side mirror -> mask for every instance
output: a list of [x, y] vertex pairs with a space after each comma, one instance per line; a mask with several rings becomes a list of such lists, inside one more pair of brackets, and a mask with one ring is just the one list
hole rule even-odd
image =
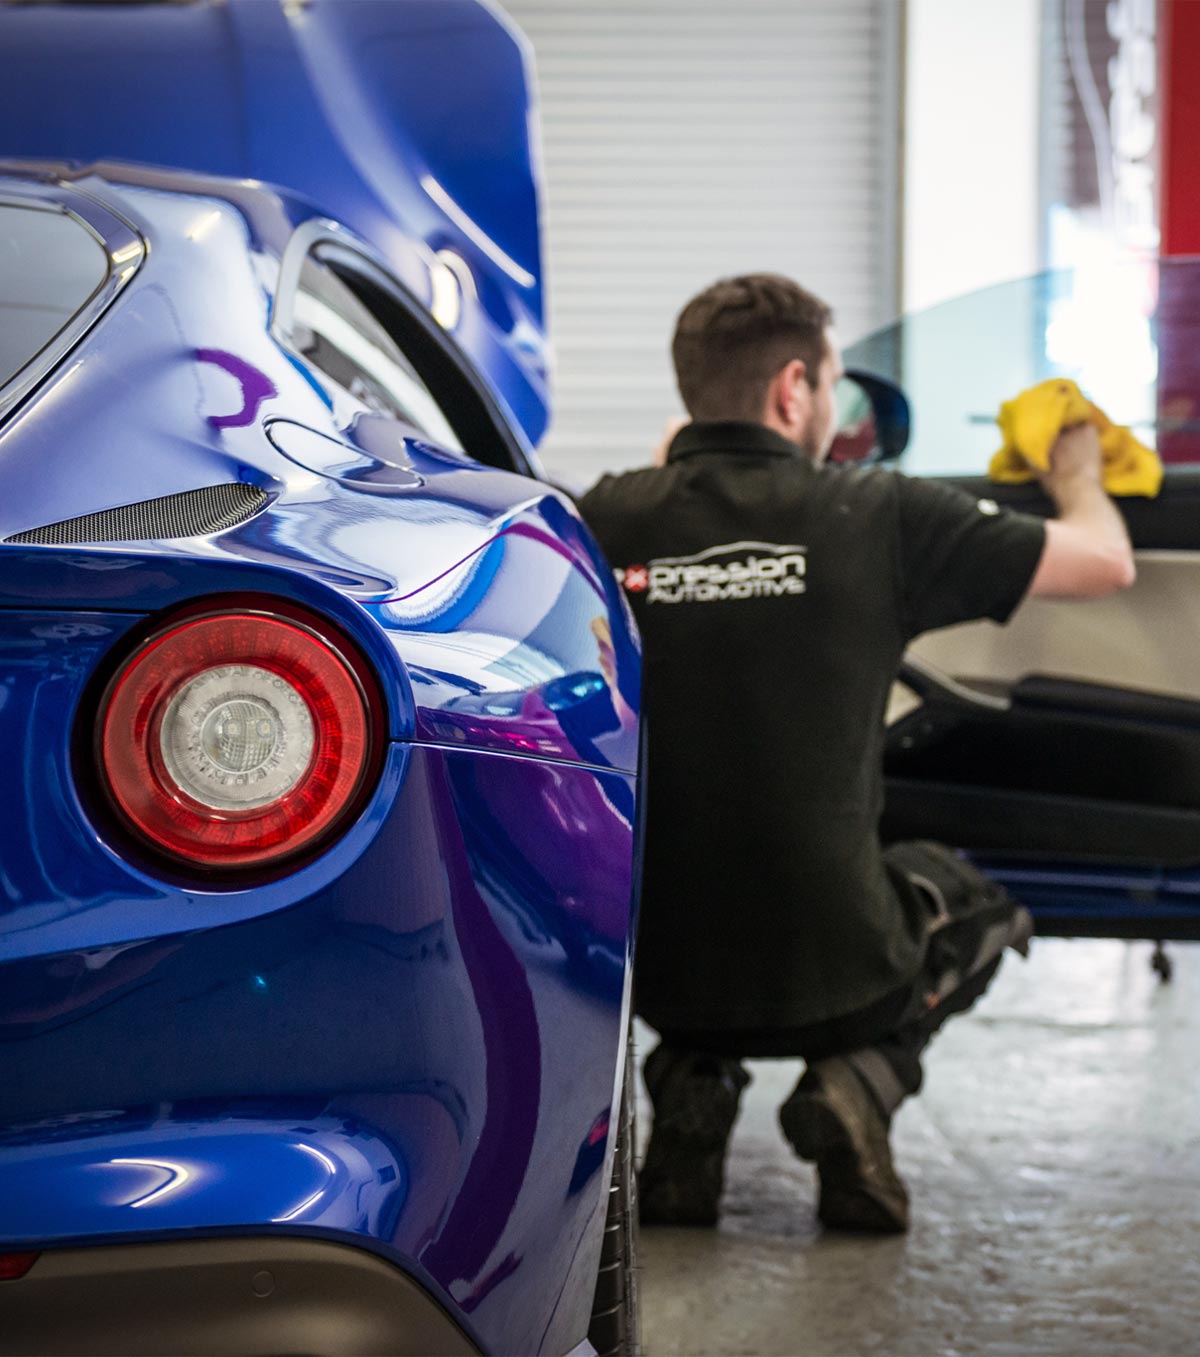
[[838, 428], [828, 458], [829, 462], [868, 464], [895, 461], [903, 452], [909, 443], [911, 422], [909, 401], [899, 387], [886, 379], [859, 369], [848, 369], [836, 389]]

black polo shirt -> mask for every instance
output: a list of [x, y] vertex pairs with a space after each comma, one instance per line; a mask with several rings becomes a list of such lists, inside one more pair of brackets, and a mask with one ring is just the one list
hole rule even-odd
[[637, 1007], [652, 1024], [679, 1031], [803, 1026], [863, 1008], [913, 979], [925, 947], [920, 903], [886, 873], [876, 831], [882, 804], [882, 747], [888, 694], [907, 642], [923, 631], [979, 617], [1005, 621], [1027, 590], [1044, 546], [1044, 524], [947, 487], [881, 469], [817, 468], [790, 442], [760, 424], [690, 424], [672, 442], [666, 466], [602, 478], [579, 507], [619, 575], [645, 640], [644, 697], [650, 732], [646, 866], [636, 968]]

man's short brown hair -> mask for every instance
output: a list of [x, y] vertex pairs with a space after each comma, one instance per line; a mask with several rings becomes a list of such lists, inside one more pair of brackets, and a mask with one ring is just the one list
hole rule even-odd
[[828, 305], [785, 276], [763, 273], [720, 280], [693, 298], [679, 315], [671, 348], [681, 397], [692, 418], [699, 421], [760, 421], [769, 382], [791, 359], [804, 361], [808, 383], [816, 388], [820, 364], [828, 350], [826, 331], [834, 318]]

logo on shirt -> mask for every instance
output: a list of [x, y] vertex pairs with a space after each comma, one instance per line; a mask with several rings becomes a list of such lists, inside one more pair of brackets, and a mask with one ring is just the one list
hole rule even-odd
[[632, 565], [615, 573], [627, 592], [646, 595], [647, 604], [702, 603], [799, 595], [806, 591], [806, 547], [745, 541], [715, 546], [691, 556], [652, 559], [645, 565]]

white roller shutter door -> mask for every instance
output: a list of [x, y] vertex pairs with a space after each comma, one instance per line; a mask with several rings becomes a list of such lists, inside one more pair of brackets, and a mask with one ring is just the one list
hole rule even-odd
[[790, 274], [834, 305], [842, 339], [854, 338], [895, 313], [900, 4], [895, 0], [559, 0], [505, 0], [504, 7], [532, 41], [538, 73], [546, 187], [547, 273], [556, 364], [554, 421], [541, 450], [551, 473], [583, 486], [602, 471], [643, 464], [666, 419], [680, 410], [668, 359], [674, 317], [688, 297], [719, 276], [764, 269]]

